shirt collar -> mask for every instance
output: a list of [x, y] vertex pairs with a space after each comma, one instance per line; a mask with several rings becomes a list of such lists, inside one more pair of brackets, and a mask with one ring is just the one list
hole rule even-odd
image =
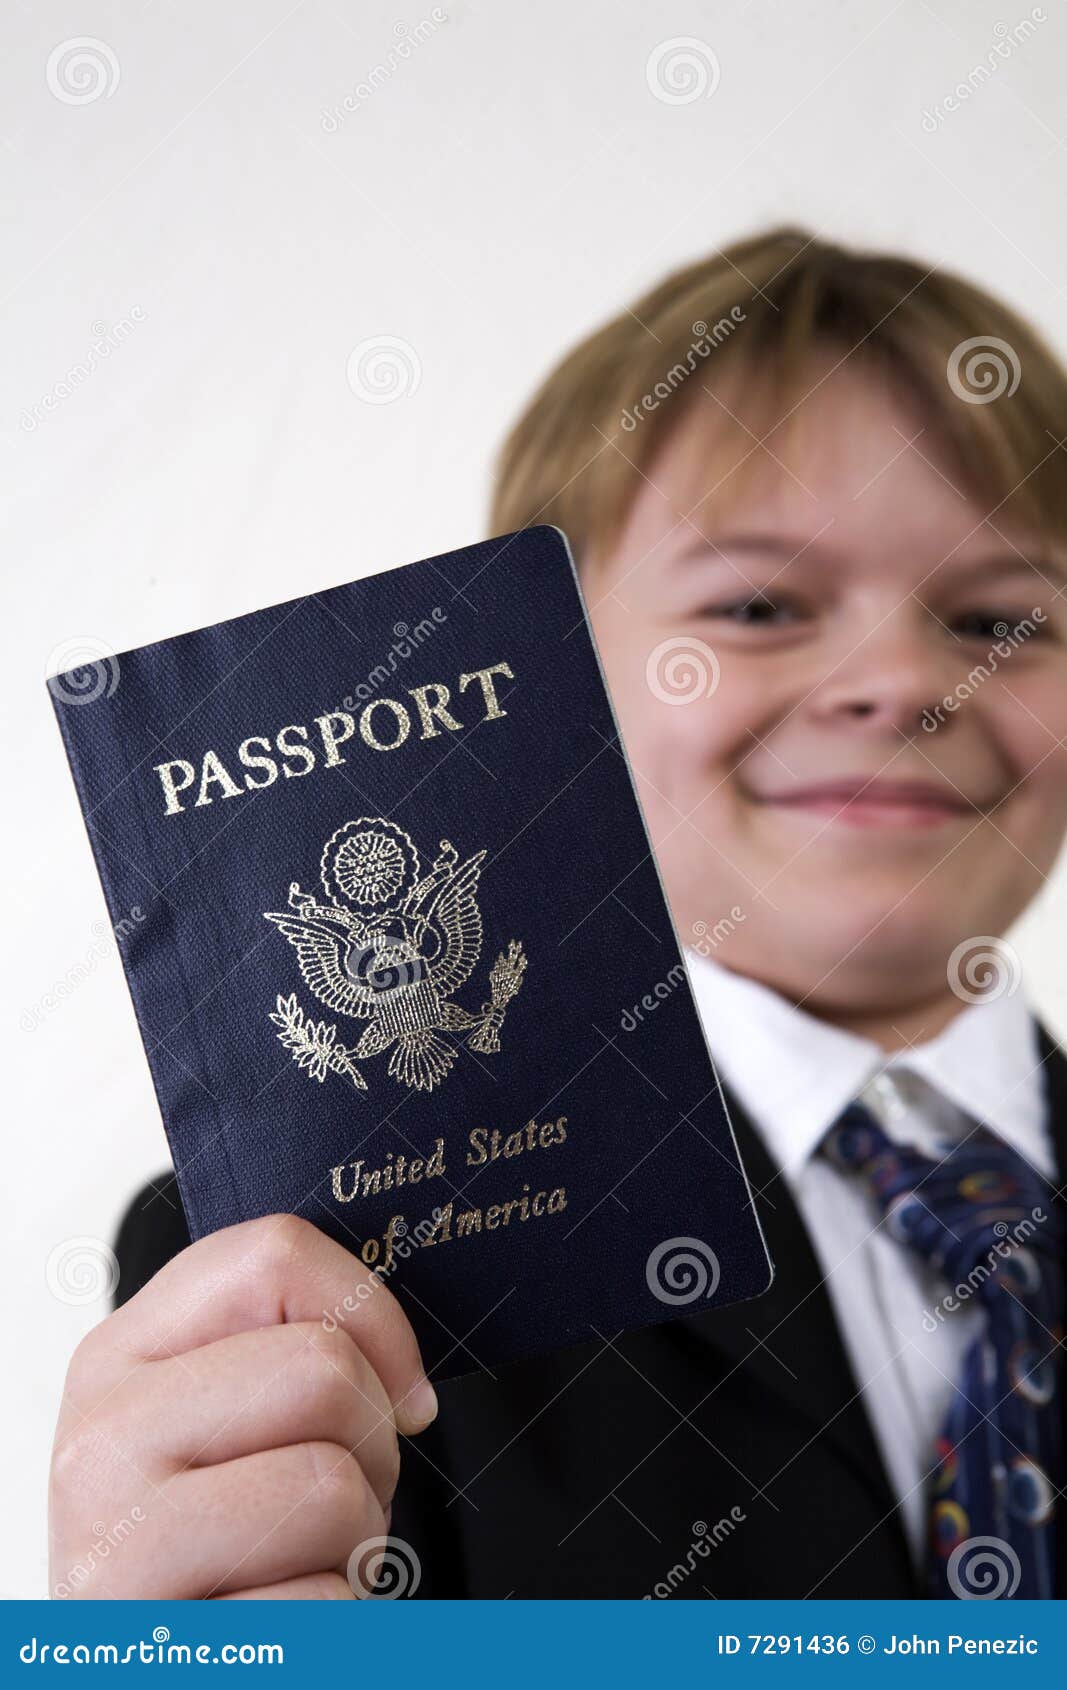
[[1047, 1130], [1042, 1067], [1035, 1022], [1020, 993], [965, 1008], [936, 1038], [896, 1053], [888, 1059], [873, 1041], [820, 1020], [793, 1005], [771, 989], [691, 952], [686, 952], [693, 992], [716, 1067], [755, 1125], [788, 1179], [795, 1178], [813, 1155], [831, 1124], [877, 1073], [903, 1071], [917, 1075], [968, 1118], [984, 1122], [1042, 1172], [1050, 1175], [1056, 1166]]

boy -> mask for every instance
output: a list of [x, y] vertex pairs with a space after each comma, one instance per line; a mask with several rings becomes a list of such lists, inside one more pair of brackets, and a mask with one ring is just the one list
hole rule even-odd
[[1065, 1591], [1057, 1496], [1064, 1483], [1058, 1329], [1063, 1298], [1060, 1183], [1067, 1160], [1067, 1064], [1025, 1010], [1005, 932], [1049, 875], [1067, 824], [1067, 614], [1063, 593], [1067, 380], [1026, 324], [971, 285], [894, 258], [853, 254], [788, 229], [753, 239], [676, 273], [569, 355], [537, 394], [504, 446], [491, 530], [555, 521], [570, 536], [627, 748], [778, 1275], [761, 1300], [442, 1386], [439, 1415], [406, 1321], [386, 1291], [330, 1333], [321, 1320], [365, 1275], [358, 1263], [303, 1222], [275, 1217], [187, 1243], [175, 1189], [128, 1212], [119, 1245], [124, 1305], [78, 1349], [57, 1433], [52, 1512], [57, 1577], [90, 1538], [92, 1520], [143, 1502], [135, 1549], [111, 1558], [84, 1595], [349, 1597], [351, 1584], [364, 1595], [387, 1531], [386, 1581], [428, 1596], [1051, 1596]]

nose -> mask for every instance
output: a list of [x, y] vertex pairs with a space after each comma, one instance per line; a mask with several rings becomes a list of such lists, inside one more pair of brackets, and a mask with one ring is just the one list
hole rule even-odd
[[943, 698], [948, 682], [943, 630], [930, 631], [929, 618], [910, 605], [888, 613], [862, 636], [853, 635], [852, 643], [836, 659], [811, 698], [813, 710], [825, 720], [854, 725], [858, 731], [877, 732], [891, 730], [910, 738], [918, 733], [928, 712], [933, 712]]

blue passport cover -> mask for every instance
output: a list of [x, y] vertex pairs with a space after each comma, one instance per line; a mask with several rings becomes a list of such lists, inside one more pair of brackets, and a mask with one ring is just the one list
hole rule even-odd
[[565, 536], [547, 525], [504, 536], [121, 654], [98, 673], [72, 671], [49, 684], [145, 1044], [192, 1236], [274, 1211], [302, 1214], [356, 1253], [403, 1301], [434, 1376], [448, 1376], [754, 1296], [768, 1286], [771, 1270], [630, 777]]

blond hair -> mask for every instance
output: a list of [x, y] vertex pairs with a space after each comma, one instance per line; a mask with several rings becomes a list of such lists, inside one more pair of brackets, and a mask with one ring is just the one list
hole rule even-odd
[[[1003, 302], [962, 278], [893, 254], [852, 250], [790, 227], [742, 241], [676, 271], [570, 351], [544, 380], [506, 437], [497, 462], [490, 532], [501, 533], [541, 523], [555, 523], [567, 533], [579, 559], [593, 546], [609, 546], [622, 526], [643, 475], [691, 396], [740, 371], [744, 376], [748, 427], [755, 416], [757, 436], [792, 411], [791, 427], [802, 426], [804, 386], [814, 353], [825, 348], [864, 360], [864, 367], [912, 399], [964, 485], [992, 514], [996, 509], [1058, 542], [1067, 536], [1067, 473], [1060, 446], [1067, 434], [1067, 374], [1034, 330]], [[750, 465], [765, 456], [749, 439], [742, 459]], [[719, 412], [723, 429], [742, 427]]]

